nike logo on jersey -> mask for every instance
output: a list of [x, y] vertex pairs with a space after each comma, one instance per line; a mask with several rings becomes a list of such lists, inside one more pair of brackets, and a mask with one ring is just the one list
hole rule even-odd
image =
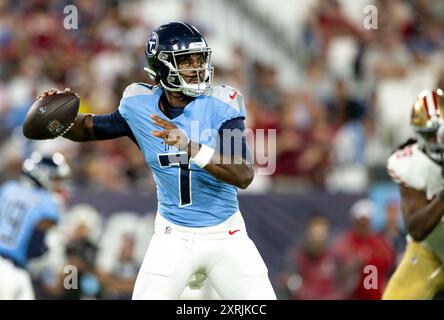
[[236, 92], [235, 90], [233, 94], [229, 94], [230, 99], [233, 100], [237, 94], [237, 90]]
[[229, 234], [232, 235], [233, 235], [237, 232], [241, 230], [239, 229], [233, 231], [229, 230]]

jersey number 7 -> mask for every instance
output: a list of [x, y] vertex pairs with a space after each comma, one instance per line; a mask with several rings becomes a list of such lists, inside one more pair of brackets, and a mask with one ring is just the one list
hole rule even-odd
[[178, 184], [179, 188], [180, 207], [191, 205], [192, 201], [191, 196], [191, 178], [190, 165], [187, 152], [179, 152], [181, 153], [159, 154], [158, 156], [159, 164], [161, 168], [169, 168], [176, 165], [179, 169], [179, 180]]

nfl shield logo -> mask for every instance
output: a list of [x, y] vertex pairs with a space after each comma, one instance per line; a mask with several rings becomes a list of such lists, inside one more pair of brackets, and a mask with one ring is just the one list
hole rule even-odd
[[38, 109], [38, 114], [40, 114], [40, 115], [46, 112], [47, 108], [46, 106], [43, 106]]
[[172, 228], [168, 226], [165, 228], [165, 229], [164, 233], [167, 234], [171, 234]]

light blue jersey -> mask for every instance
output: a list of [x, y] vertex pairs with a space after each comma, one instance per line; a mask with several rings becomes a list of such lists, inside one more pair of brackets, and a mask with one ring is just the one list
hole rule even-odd
[[[145, 158], [146, 162], [151, 169], [157, 186], [158, 212], [168, 220], [176, 224], [189, 227], [204, 227], [216, 225], [226, 220], [238, 210], [237, 192], [236, 188], [215, 178], [193, 163], [187, 164], [187, 154], [174, 147], [165, 146], [162, 139], [153, 136], [150, 131], [162, 129], [152, 123], [150, 116], [154, 114], [173, 123], [193, 141], [215, 148], [218, 138], [218, 130], [225, 121], [240, 117], [245, 118], [245, 107], [242, 95], [234, 89], [226, 86], [215, 86], [208, 94], [198, 97], [186, 106], [182, 114], [172, 119], [168, 119], [161, 111], [158, 106], [163, 89], [159, 87], [152, 87], [146, 84], [134, 83], [127, 87], [120, 102], [119, 111], [130, 127]], [[177, 154], [175, 158], [170, 154]]]
[[27, 255], [31, 237], [33, 234], [35, 226], [42, 220], [48, 219], [57, 222], [59, 218], [59, 211], [57, 203], [50, 193], [43, 189], [36, 189], [22, 183], [11, 181], [4, 184], [0, 190], [0, 255], [10, 259], [20, 266], [25, 267], [28, 259]]

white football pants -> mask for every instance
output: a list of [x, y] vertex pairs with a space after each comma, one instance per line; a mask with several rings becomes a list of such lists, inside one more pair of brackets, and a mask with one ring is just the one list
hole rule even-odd
[[7, 259], [0, 257], [0, 300], [35, 300], [34, 292], [30, 275], [27, 271], [18, 267], [11, 262]]
[[197, 273], [204, 274], [212, 284], [222, 299], [243, 300], [275, 300], [276, 296], [268, 277], [268, 271], [263, 260], [254, 244], [247, 234], [242, 214], [238, 212], [222, 223], [215, 226], [200, 228], [192, 228], [175, 225], [157, 213], [154, 233], [137, 278], [133, 294], [133, 299], [168, 300], [179, 299], [192, 276]]

